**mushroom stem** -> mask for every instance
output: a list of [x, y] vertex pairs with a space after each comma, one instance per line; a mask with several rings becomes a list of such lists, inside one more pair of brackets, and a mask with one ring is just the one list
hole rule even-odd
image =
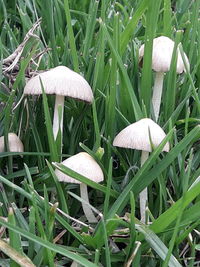
[[[147, 201], [148, 201], [148, 195], [147, 188], [144, 189], [144, 190], [140, 192], [139, 196], [140, 200], [140, 208], [141, 222], [145, 223], [146, 219], [146, 213], [145, 213]], [[143, 165], [148, 158], [149, 154], [150, 153], [146, 151], [142, 151], [141, 158], [141, 166]]]
[[[64, 96], [58, 95], [56, 95], [54, 110], [53, 127], [53, 131], [54, 139], [56, 140], [59, 129], [60, 126], [61, 133], [62, 135], [63, 129], [63, 119], [64, 103]], [[59, 104], [62, 108], [60, 122], [59, 121], [59, 115], [58, 110]]]
[[159, 113], [161, 100], [163, 84], [164, 74], [164, 72], [156, 72], [154, 85], [153, 92], [152, 100], [153, 108], [155, 116], [155, 117], [156, 123], [159, 115]]
[[[92, 211], [90, 207], [86, 204], [82, 202], [82, 207], [85, 215], [89, 223], [96, 223], [97, 221], [97, 220]], [[87, 189], [87, 185], [86, 185], [83, 183], [81, 183], [80, 186], [80, 194], [82, 199], [89, 203], [88, 193]]]

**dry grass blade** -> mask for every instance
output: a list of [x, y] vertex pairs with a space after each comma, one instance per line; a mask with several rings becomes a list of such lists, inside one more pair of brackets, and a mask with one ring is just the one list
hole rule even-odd
[[[95, 230], [92, 228], [92, 227], [81, 221], [72, 217], [61, 210], [62, 209], [57, 208], [56, 210], [61, 214], [67, 218], [75, 222], [76, 223], [86, 227], [92, 232]], [[49, 203], [49, 204], [52, 208], [53, 204], [50, 202]], [[45, 199], [41, 196], [39, 197], [43, 200]]]
[[125, 263], [124, 267], [130, 267], [137, 253], [139, 248], [140, 248], [141, 244], [141, 242], [137, 241], [136, 242], [136, 246], [133, 252], [127, 262], [128, 263]]
[[2, 240], [0, 240], [0, 250], [4, 252], [6, 255], [12, 259], [21, 266], [24, 267], [36, 267], [31, 261], [29, 258], [23, 255], [22, 255], [11, 247], [9, 247], [11, 246]]
[[4, 59], [3, 60], [3, 72], [4, 74], [8, 72], [9, 72], [14, 69], [18, 62], [22, 54], [24, 48], [29, 39], [32, 37], [38, 38], [38, 36], [34, 34], [34, 32], [39, 26], [41, 22], [41, 19], [38, 19], [33, 25], [32, 27], [25, 36], [23, 41], [11, 55]]

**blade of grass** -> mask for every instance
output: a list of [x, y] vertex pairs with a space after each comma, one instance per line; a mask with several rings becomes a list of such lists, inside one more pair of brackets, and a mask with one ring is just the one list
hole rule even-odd
[[[32, 201], [32, 194], [29, 193], [22, 188], [14, 184], [6, 179], [2, 176], [0, 174], [0, 181], [17, 191], [20, 195], [22, 195], [27, 198], [27, 199]], [[67, 223], [65, 219], [63, 219], [60, 215], [56, 214], [56, 218], [61, 224], [64, 227], [78, 240], [82, 243], [83, 241], [82, 237]], [[44, 201], [42, 199], [38, 198], [38, 203], [41, 207], [42, 209], [44, 206]]]
[[[117, 82], [118, 74], [117, 61], [115, 55], [113, 55], [113, 51], [111, 57], [110, 77], [110, 84], [108, 92], [106, 98], [106, 110], [105, 114], [106, 130], [106, 136], [108, 136], [112, 139], [113, 139], [116, 125], [116, 114], [115, 116], [116, 108], [116, 102]], [[113, 36], [113, 43], [115, 47], [116, 51], [118, 51], [119, 45], [119, 15], [117, 12], [114, 17]]]
[[[30, 206], [29, 219], [29, 232], [33, 234], [34, 236], [36, 232], [36, 223], [35, 210], [33, 206], [31, 208]], [[30, 240], [29, 243], [28, 249], [28, 253], [27, 254], [29, 258], [33, 258], [34, 254], [34, 242]]]
[[64, 0], [64, 7], [66, 19], [67, 22], [68, 36], [71, 52], [72, 58], [74, 69], [77, 72], [79, 72], [79, 68], [78, 57], [76, 47], [75, 41], [74, 34], [72, 26], [72, 22], [70, 12], [69, 6], [69, 2], [68, 0]]
[[[16, 178], [23, 177], [26, 175], [26, 171], [24, 170], [18, 170], [20, 171], [15, 171], [15, 172], [9, 175], [6, 175], [5, 178], [9, 180]], [[37, 174], [38, 174], [39, 170], [38, 172], [38, 167], [32, 167], [28, 169], [30, 170], [29, 171], [30, 175]]]
[[165, 229], [176, 219], [179, 214], [180, 210], [180, 205], [183, 208], [187, 207], [200, 193], [200, 183], [199, 183], [193, 187], [186, 193], [185, 192], [184, 201], [183, 198], [181, 198], [170, 208], [162, 214], [154, 221], [150, 227], [150, 229], [151, 229], [156, 233], [162, 232]]
[[47, 132], [48, 140], [51, 156], [52, 161], [59, 161], [59, 159], [56, 144], [54, 139], [52, 125], [49, 110], [48, 104], [47, 97], [45, 93], [44, 89], [41, 78], [40, 81], [42, 90], [43, 106], [45, 115], [45, 119]]
[[84, 43], [83, 56], [86, 61], [88, 60], [89, 52], [91, 45], [94, 32], [96, 23], [97, 16], [97, 12], [99, 3], [99, 1], [90, 1], [89, 13], [88, 16], [86, 28], [85, 38], [83, 42]]
[[109, 250], [108, 239], [106, 227], [104, 219], [104, 217], [102, 217], [102, 218], [101, 222], [102, 220], [103, 230], [103, 236], [105, 247], [105, 251], [106, 265], [107, 267], [111, 267], [111, 263], [110, 254], [111, 254]]
[[[140, 232], [144, 234], [146, 240], [150, 245], [163, 260], [164, 260], [167, 254], [168, 250], [164, 243], [161, 240], [154, 232], [144, 225], [142, 225], [136, 224], [136, 229]], [[182, 266], [178, 261], [172, 254], [169, 260], [169, 265], [167, 266], [174, 267], [180, 267]]]
[[54, 1], [52, 0], [47, 1], [49, 2], [45, 1], [43, 2], [44, 6], [45, 13], [44, 11], [43, 13], [45, 16], [45, 20], [47, 25], [47, 29], [50, 41], [51, 41], [52, 50], [53, 62], [56, 67], [59, 63], [57, 51], [56, 42], [56, 37], [54, 21]]
[[5, 242], [4, 241], [0, 239], [0, 250], [3, 252], [14, 261], [19, 264], [17, 264], [17, 266], [26, 267], [36, 267], [31, 261], [29, 258], [23, 255], [16, 250], [14, 249]]
[[[16, 233], [11, 230], [9, 230], [9, 238], [10, 242], [9, 243], [11, 247], [15, 250], [19, 252], [22, 252], [22, 249], [20, 235]], [[8, 222], [13, 225], [16, 226], [16, 223], [13, 210], [12, 208], [9, 208], [8, 215]], [[10, 267], [19, 267], [19, 265], [13, 260], [11, 260], [10, 263]]]
[[146, 25], [147, 25], [145, 33], [145, 45], [143, 61], [142, 75], [141, 84], [141, 100], [143, 100], [147, 113], [148, 118], [150, 114], [151, 93], [152, 91], [152, 74], [150, 70], [152, 69], [152, 57], [153, 39], [155, 35], [156, 31], [158, 18], [161, 2], [161, 0], [157, 0], [154, 6], [150, 0], [148, 3], [147, 20]]
[[[73, 178], [74, 178], [79, 181], [86, 184], [91, 187], [95, 189], [104, 192], [102, 193], [106, 193], [107, 191], [106, 187], [95, 182], [94, 182], [87, 178], [74, 171], [60, 163], [54, 163], [56, 162], [52, 163], [54, 167], [55, 167], [59, 170]], [[118, 196], [118, 193], [116, 191], [112, 190], [110, 190], [110, 196], [114, 197], [114, 198]]]
[[61, 206], [62, 211], [63, 211], [68, 214], [69, 212], [67, 203], [66, 198], [64, 193], [64, 189], [61, 184], [58, 180], [53, 169], [51, 165], [47, 160], [46, 163], [47, 161], [47, 165], [55, 183], [58, 196], [60, 206]]
[[167, 88], [165, 97], [164, 106], [165, 120], [166, 120], [171, 117], [171, 115], [175, 109], [176, 91], [177, 73], [176, 74], [177, 58], [177, 49], [178, 45], [180, 42], [182, 37], [182, 33], [181, 31], [177, 31], [176, 34], [174, 47], [172, 55], [172, 58], [170, 66], [170, 70], [168, 74], [167, 84]]
[[12, 208], [14, 212], [15, 216], [19, 226], [23, 227], [22, 228], [27, 230], [28, 232], [29, 228], [28, 224], [26, 220], [22, 214], [22, 213], [15, 203], [11, 203]]
[[135, 222], [135, 201], [133, 193], [134, 192], [130, 192], [130, 203], [131, 207], [130, 220], [130, 239], [127, 250], [127, 254], [126, 261], [129, 259], [127, 258], [132, 256], [131, 255], [134, 250], [133, 244], [135, 243], [136, 239]]
[[172, 13], [171, 4], [171, 0], [164, 0], [164, 11], [163, 15], [164, 27], [163, 31], [164, 35], [169, 37], [170, 38], [171, 38], [172, 24]]
[[100, 131], [98, 122], [97, 113], [95, 101], [95, 99], [92, 104], [93, 120], [95, 132], [95, 141], [94, 150], [97, 150], [100, 146], [101, 142]]
[[[38, 232], [43, 240], [47, 241], [48, 239], [43, 226], [42, 220], [40, 216], [39, 208], [37, 204], [36, 196], [32, 193], [32, 201], [35, 212], [37, 225]], [[54, 267], [53, 256], [52, 251], [47, 248], [44, 250], [43, 257], [43, 262], [46, 266], [47, 263], [49, 265], [47, 266]], [[42, 213], [44, 213], [46, 206], [46, 200], [44, 200], [44, 209], [42, 209]], [[48, 224], [48, 220], [46, 223]], [[43, 220], [45, 217], [44, 215], [44, 217]]]
[[132, 37], [133, 34], [135, 29], [136, 29], [138, 22], [139, 21], [141, 17], [144, 13], [147, 8], [148, 4], [148, 0], [142, 0], [144, 1], [140, 1], [138, 6], [135, 11], [134, 14], [125, 28], [121, 36], [121, 41], [120, 50], [122, 54], [124, 53], [126, 48], [127, 48], [128, 43]]
[[[126, 70], [123, 63], [121, 58], [115, 47], [107, 29], [106, 25], [101, 21], [100, 20], [100, 24], [101, 24], [110, 47], [112, 52], [115, 57], [118, 64], [121, 72], [124, 79], [125, 84], [127, 88], [126, 88], [128, 92], [134, 113], [136, 120], [138, 120], [142, 118], [143, 116], [142, 112], [136, 97]], [[126, 93], [125, 91], [124, 93]]]
[[32, 241], [36, 243], [41, 245], [50, 250], [58, 253], [77, 262], [86, 267], [97, 267], [97, 265], [89, 261], [77, 253], [70, 252], [69, 250], [58, 245], [53, 244], [46, 240], [44, 240], [26, 231], [25, 230], [6, 222], [0, 218], [0, 224], [4, 226], [18, 234], [19, 234]]
[[106, 189], [107, 189], [105, 198], [104, 203], [104, 212], [103, 212], [105, 219], [107, 214], [107, 213], [109, 209], [110, 192], [111, 188], [112, 180], [112, 168], [113, 160], [111, 157], [109, 163], [108, 175], [107, 184]]

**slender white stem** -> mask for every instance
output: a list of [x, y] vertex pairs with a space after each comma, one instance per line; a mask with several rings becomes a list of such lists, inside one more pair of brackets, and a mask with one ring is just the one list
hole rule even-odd
[[69, 266], [72, 267], [78, 267], [79, 266], [77, 262], [73, 261], [71, 265]]
[[163, 82], [164, 76], [164, 72], [156, 72], [154, 85], [153, 92], [152, 100], [153, 108], [155, 116], [156, 122], [157, 120], [159, 115], [161, 99], [162, 95]]
[[[60, 126], [61, 131], [61, 135], [63, 131], [63, 119], [64, 103], [64, 96], [58, 95], [56, 95], [54, 110], [53, 127], [53, 132], [54, 138], [56, 141], [56, 139], [59, 129]], [[59, 104], [62, 108], [61, 117], [60, 124], [59, 126], [59, 122], [58, 108]]]
[[[146, 214], [145, 209], [146, 211], [146, 206], [148, 199], [148, 195], [147, 188], [144, 189], [144, 190], [140, 192], [139, 196], [140, 200], [140, 208], [141, 222], [145, 223], [146, 219]], [[141, 166], [143, 165], [148, 158], [149, 154], [150, 153], [146, 151], [142, 151], [141, 158]]]
[[[97, 221], [97, 220], [92, 211], [90, 207], [86, 204], [82, 202], [82, 207], [85, 215], [89, 223], [96, 223]], [[85, 200], [88, 204], [89, 202], [88, 193], [87, 189], [87, 185], [86, 185], [83, 183], [81, 183], [80, 186], [80, 194], [82, 199]]]

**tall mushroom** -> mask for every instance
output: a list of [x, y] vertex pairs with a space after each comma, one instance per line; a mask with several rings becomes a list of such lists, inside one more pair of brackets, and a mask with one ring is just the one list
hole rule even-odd
[[[90, 86], [86, 80], [82, 76], [68, 68], [64, 66], [58, 66], [42, 73], [30, 79], [27, 83], [24, 89], [24, 95], [35, 95], [42, 94], [40, 79], [41, 78], [42, 83], [44, 87], [45, 94], [54, 94], [56, 95], [54, 111], [53, 128], [54, 139], [56, 139], [58, 132], [60, 126], [62, 134], [63, 124], [64, 97], [67, 96], [71, 98], [78, 99], [90, 103], [93, 101], [93, 94]], [[59, 126], [58, 108], [59, 104], [62, 108], [62, 114]]]
[[[149, 154], [152, 150], [152, 144], [155, 148], [156, 147], [162, 142], [166, 135], [160, 126], [150, 119], [146, 118], [144, 118], [128, 126], [121, 131], [115, 138], [113, 142], [113, 145], [118, 147], [129, 148], [133, 149], [140, 150], [142, 151], [141, 158], [141, 167], [147, 159]], [[145, 209], [148, 197], [147, 194], [147, 188], [145, 188], [140, 194], [140, 207], [141, 221], [145, 223]], [[163, 151], [169, 152], [169, 143], [166, 143], [163, 149]]]
[[[88, 153], [84, 152], [81, 152], [68, 158], [62, 162], [63, 165], [84, 176], [93, 181], [99, 184], [102, 180], [103, 182], [104, 177], [103, 173], [100, 167], [97, 163]], [[73, 183], [80, 184], [80, 190], [81, 198], [87, 202], [89, 203], [89, 201], [87, 189], [87, 185], [86, 185], [71, 177], [56, 169], [55, 172], [59, 181], [69, 183]], [[97, 222], [97, 220], [92, 211], [90, 207], [86, 204], [82, 202], [82, 204], [83, 210], [88, 221], [88, 222], [93, 223]]]
[[[15, 133], [8, 133], [8, 141], [9, 151], [12, 152], [24, 152], [24, 148], [23, 144], [19, 138]], [[0, 139], [0, 152], [4, 152], [5, 150], [5, 143], [4, 136], [1, 136]]]
[[[156, 121], [157, 121], [159, 114], [161, 100], [163, 84], [164, 77], [164, 73], [169, 71], [173, 52], [174, 47], [175, 43], [169, 38], [165, 36], [161, 36], [159, 37], [154, 39], [153, 41], [152, 62], [152, 69], [156, 72], [154, 86], [153, 90], [152, 103]], [[177, 49], [177, 61], [176, 72], [180, 74], [181, 73], [186, 70], [185, 69], [184, 62], [183, 62], [179, 47]], [[144, 44], [140, 47], [139, 52], [139, 60], [143, 59], [144, 53], [144, 48], [145, 50]], [[184, 56], [188, 66], [189, 68], [189, 62], [187, 57], [185, 53], [184, 52]]]

